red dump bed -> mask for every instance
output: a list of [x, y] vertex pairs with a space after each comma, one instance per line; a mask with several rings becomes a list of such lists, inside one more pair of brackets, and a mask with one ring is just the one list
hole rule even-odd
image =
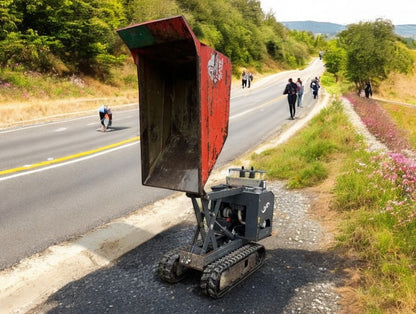
[[229, 59], [220, 53], [198, 41], [182, 15], [170, 18], [147, 22], [118, 30], [119, 35], [130, 49], [138, 70], [141, 158], [142, 182], [145, 185], [199, 194], [203, 194], [203, 188], [226, 140], [228, 128], [231, 76], [231, 64]]

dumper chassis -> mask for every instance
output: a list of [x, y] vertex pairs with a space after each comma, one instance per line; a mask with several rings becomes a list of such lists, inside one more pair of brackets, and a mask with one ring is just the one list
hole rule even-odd
[[265, 180], [248, 179], [245, 177], [254, 177], [262, 171], [238, 169], [231, 169], [228, 171], [238, 173], [239, 177], [227, 176], [227, 184], [213, 187], [213, 191], [203, 196], [188, 195], [192, 201], [197, 223], [197, 227], [190, 245], [176, 249], [165, 254], [160, 261], [158, 267], [158, 274], [161, 279], [170, 283], [177, 283], [186, 277], [188, 268], [192, 268], [201, 272], [201, 278], [200, 285], [202, 293], [213, 298], [220, 298], [262, 266], [265, 260], [266, 251], [264, 246], [255, 242], [271, 234], [271, 225], [274, 203], [274, 195], [265, 189]]

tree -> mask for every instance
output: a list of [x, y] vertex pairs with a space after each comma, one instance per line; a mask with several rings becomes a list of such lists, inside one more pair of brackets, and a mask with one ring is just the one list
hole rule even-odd
[[19, 12], [16, 12], [16, 8], [13, 2], [15, 1], [11, 0], [2, 0], [0, 3], [0, 40], [4, 40], [9, 33], [14, 32], [17, 30], [17, 24], [21, 21]]
[[55, 67], [59, 61], [55, 59], [49, 48], [49, 47], [55, 44], [50, 42], [48, 36], [40, 36], [34, 30], [29, 30], [24, 34], [13, 32], [9, 33], [3, 41], [0, 41], [0, 64], [2, 68], [7, 67], [14, 67], [17, 65], [22, 66], [33, 71], [44, 72], [50, 71], [52, 67]]
[[231, 0], [231, 5], [236, 8], [238, 9], [238, 10], [241, 14], [245, 22], [247, 22], [257, 27], [262, 25], [263, 22], [265, 17], [264, 13], [261, 8], [261, 4], [260, 1], [256, 0]]
[[333, 40], [328, 43], [327, 48], [323, 56], [324, 61], [325, 63], [326, 69], [329, 73], [333, 73], [337, 82], [342, 73], [346, 67], [346, 52], [344, 49], [337, 45], [337, 42]]
[[200, 41], [205, 43], [228, 56], [236, 67], [232, 68], [238, 70], [238, 66], [262, 68], [265, 59], [270, 59], [284, 61], [283, 46], [287, 46], [285, 51], [289, 54], [296, 53], [295, 61], [302, 60], [303, 52], [308, 49], [299, 49], [302, 44], [296, 45], [292, 47], [284, 42], [282, 35], [288, 33], [282, 24], [276, 22], [274, 16], [265, 15], [261, 9], [260, 1], [256, 0], [176, 0], [181, 10], [186, 16], [191, 27]]
[[159, 19], [181, 14], [178, 6], [175, 0], [128, 0], [126, 6], [126, 15], [128, 20], [130, 24], [135, 24], [151, 20]]
[[394, 70], [406, 73], [410, 69], [409, 64], [411, 65], [413, 62], [409, 53], [399, 42], [397, 37], [394, 33], [394, 27], [391, 22], [387, 20], [378, 19], [374, 22], [368, 22], [350, 25], [347, 29], [339, 34], [339, 45], [346, 50], [346, 74], [349, 79], [356, 84], [357, 89], [361, 89], [367, 80], [384, 80]]
[[[122, 0], [93, 0], [89, 1], [77, 0], [14, 0], [14, 9], [21, 14], [21, 21], [16, 25], [20, 34], [30, 34], [31, 38], [38, 35], [38, 40], [34, 41], [43, 45], [42, 51], [53, 53], [56, 57], [64, 61], [72, 71], [93, 74], [105, 74], [109, 60], [118, 61], [111, 55], [114, 51], [116, 40], [114, 30], [122, 25], [125, 20], [124, 9]], [[30, 66], [29, 59], [25, 64]]]
[[251, 63], [254, 59], [258, 58], [258, 51], [250, 51], [251, 46], [256, 47], [252, 44], [257, 42], [257, 39], [253, 37], [253, 28], [251, 22], [246, 23], [238, 7], [233, 7], [229, 0], [177, 0], [181, 9], [189, 14], [190, 13], [192, 17], [188, 22], [198, 38], [202, 42], [214, 43], [214, 48], [228, 56], [235, 65], [246, 65]]

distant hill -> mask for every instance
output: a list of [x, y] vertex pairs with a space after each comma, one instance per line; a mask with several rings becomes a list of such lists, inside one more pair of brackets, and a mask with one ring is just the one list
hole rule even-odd
[[338, 24], [327, 22], [305, 21], [289, 21], [281, 23], [288, 28], [294, 30], [311, 32], [315, 34], [322, 34], [330, 36], [333, 36], [347, 28], [345, 25]]
[[416, 24], [405, 24], [403, 25], [399, 25], [395, 26], [395, 32], [401, 36], [404, 37], [410, 37], [416, 39]]
[[[331, 37], [346, 29], [346, 25], [339, 24], [327, 22], [305, 21], [289, 21], [281, 23], [287, 27], [287, 28], [302, 31], [312, 32], [315, 34], [322, 34]], [[402, 25], [395, 25], [395, 32], [399, 35], [403, 37], [407, 37], [416, 38], [416, 24], [406, 24]]]

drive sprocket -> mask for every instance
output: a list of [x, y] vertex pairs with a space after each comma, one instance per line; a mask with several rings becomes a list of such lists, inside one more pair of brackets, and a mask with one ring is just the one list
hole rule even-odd
[[164, 254], [164, 255], [160, 261], [158, 267], [158, 274], [161, 279], [169, 283], [176, 283], [184, 279], [186, 276], [188, 268], [180, 264], [179, 259], [179, 252], [181, 248], [176, 249], [168, 252]]

